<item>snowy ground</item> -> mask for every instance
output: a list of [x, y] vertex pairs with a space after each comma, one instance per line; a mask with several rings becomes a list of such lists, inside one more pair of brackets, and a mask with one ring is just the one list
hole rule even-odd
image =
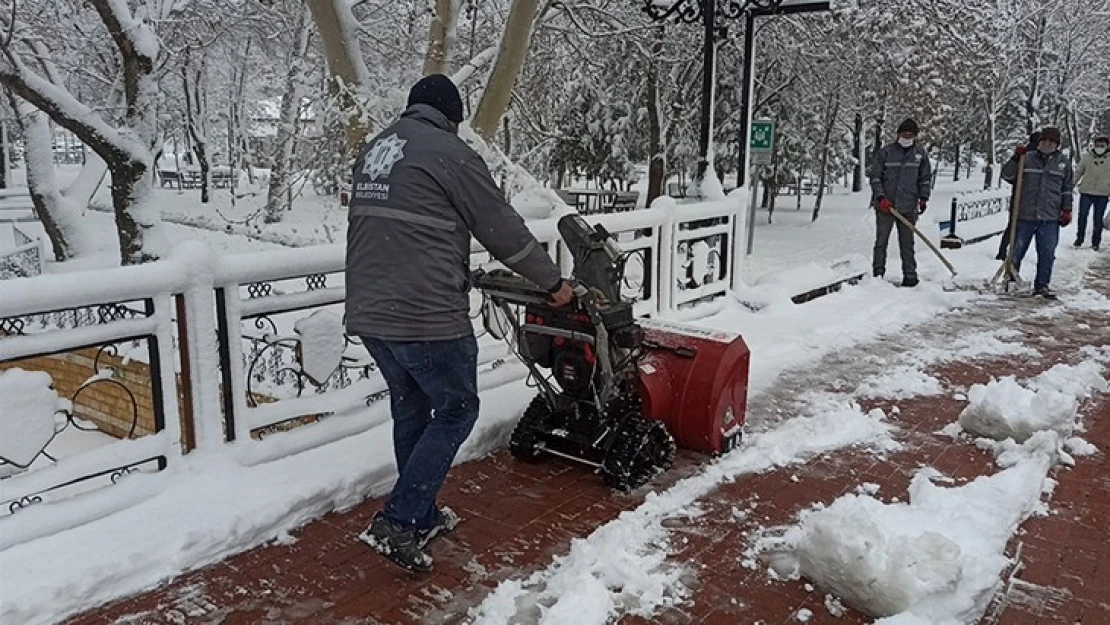
[[[698, 498], [724, 479], [803, 461], [817, 453], [852, 445], [866, 445], [879, 455], [899, 446], [882, 413], [863, 413], [855, 402], [857, 396], [929, 393], [934, 387], [919, 374], [919, 363], [961, 354], [952, 348], [951, 312], [974, 306], [985, 298], [973, 293], [943, 291], [944, 267], [919, 246], [918, 255], [924, 285], [913, 290], [895, 288], [883, 280], [871, 280], [800, 307], [774, 297], [757, 313], [735, 301], [698, 325], [742, 332], [752, 349], [751, 402], [747, 441], [743, 447], [665, 492], [649, 495], [645, 504], [573, 545], [571, 552], [528, 579], [507, 581], [473, 612], [475, 622], [502, 623], [524, 605], [549, 605], [543, 623], [604, 623], [616, 605], [628, 609], [627, 595], [635, 596], [638, 611], [645, 613], [683, 596], [678, 572], [665, 562], [663, 519], [688, 513]], [[127, 476], [142, 502], [90, 524], [0, 551], [0, 622], [48, 623], [65, 614], [150, 587], [167, 578], [276, 538], [332, 509], [348, 507], [369, 496], [382, 495], [394, 478], [387, 424], [366, 433], [270, 463], [245, 468], [223, 457], [193, 454], [165, 472]], [[831, 196], [819, 222], [809, 223], [808, 206], [798, 213], [780, 206], [775, 224], [758, 226], [751, 281], [809, 262], [824, 266], [854, 254], [869, 255], [874, 220], [862, 195], [838, 194]], [[873, 351], [844, 365], [856, 378], [840, 395], [798, 396], [796, 380], [826, 358], [865, 342], [901, 334], [917, 326], [911, 358], [895, 346], [886, 354]], [[519, 383], [495, 389], [484, 397], [482, 419], [459, 461], [478, 457], [501, 444], [531, 393]], [[1107, 302], [1079, 289], [1078, 279], [1094, 255], [1061, 246], [1057, 266], [1058, 288], [1069, 290], [1064, 305], [1099, 307]], [[341, 236], [342, 219], [337, 207], [322, 206], [277, 229], [292, 239]], [[1018, 517], [1036, 505], [1039, 488], [1027, 490], [1049, 464], [1041, 455], [1028, 453], [1030, 465], [1018, 460], [1011, 468], [1025, 472], [1005, 480], [1021, 502], [1009, 515]], [[993, 241], [951, 254], [963, 279], [987, 278], [996, 267]], [[166, 216], [212, 224], [223, 218], [197, 209], [188, 193], [159, 189]], [[962, 358], [1021, 348], [980, 326], [964, 337]], [[172, 231], [183, 237], [209, 237], [216, 248], [239, 251], [274, 247], [271, 243], [183, 226]], [[36, 525], [83, 503], [76, 500], [22, 511], [13, 522]], [[938, 570], [920, 594], [907, 594], [895, 607], [913, 608], [947, 584], [944, 570]], [[877, 536], [904, 512], [875, 513]], [[923, 482], [910, 504], [939, 497]], [[99, 231], [111, 231], [107, 213], [93, 217]], [[896, 248], [892, 242], [889, 274], [897, 276]], [[938, 539], [932, 545], [938, 553], [950, 553], [950, 544]], [[860, 511], [847, 502], [840, 507], [848, 518]], [[933, 210], [948, 206], [938, 189]], [[785, 391], [794, 395], [788, 402], [771, 402]], [[889, 557], [904, 557], [907, 551], [894, 548]], [[366, 418], [364, 412], [335, 418]], [[896, 533], [890, 544], [904, 545]]]

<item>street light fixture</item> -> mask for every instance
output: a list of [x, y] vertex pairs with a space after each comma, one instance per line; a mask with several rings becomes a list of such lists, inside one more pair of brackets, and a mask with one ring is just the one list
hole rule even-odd
[[718, 17], [730, 20], [745, 18], [745, 60], [743, 92], [740, 110], [741, 121], [738, 186], [744, 186], [747, 166], [747, 148], [751, 123], [751, 102], [754, 71], [754, 17], [761, 16], [802, 13], [830, 10], [830, 1], [790, 0], [680, 0], [673, 2], [666, 0], [644, 0], [643, 11], [655, 22], [672, 20], [678, 23], [692, 24], [702, 20], [704, 26], [702, 102], [699, 157], [696, 179], [700, 187], [709, 163], [709, 153], [713, 123], [713, 108], [715, 76], [715, 40], [724, 34], [725, 26], [717, 27]]

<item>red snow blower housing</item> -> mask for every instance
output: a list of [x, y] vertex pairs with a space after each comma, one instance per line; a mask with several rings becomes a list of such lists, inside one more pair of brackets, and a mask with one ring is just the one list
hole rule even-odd
[[559, 220], [558, 228], [574, 260], [575, 302], [563, 308], [552, 307], [547, 294], [529, 281], [506, 270], [476, 271], [472, 283], [484, 295], [483, 323], [491, 335], [507, 341], [527, 367], [539, 391], [515, 427], [510, 440], [510, 452], [517, 458], [531, 461], [547, 453], [594, 466], [611, 486], [625, 490], [636, 488], [672, 465], [676, 446], [711, 454], [726, 452], [738, 444], [745, 415], [750, 352], [739, 335], [633, 317], [633, 302], [620, 296], [625, 258], [607, 231], [600, 225], [593, 228], [578, 215], [568, 215]]

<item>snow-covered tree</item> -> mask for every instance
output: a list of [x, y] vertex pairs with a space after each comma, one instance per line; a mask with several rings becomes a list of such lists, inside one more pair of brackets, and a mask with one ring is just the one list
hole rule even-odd
[[[156, 73], [165, 56], [156, 27], [170, 19], [175, 3], [169, 0], [151, 0], [129, 3], [112, 0], [61, 0], [51, 3], [16, 3], [10, 0], [0, 6], [2, 25], [7, 34], [0, 42], [0, 82], [11, 92], [47, 114], [56, 123], [74, 133], [106, 162], [113, 182], [111, 188], [122, 262], [129, 265], [155, 259], [166, 253], [167, 243], [157, 208], [151, 203], [151, 184], [158, 133], [156, 111], [159, 95]], [[109, 99], [117, 84], [122, 86], [123, 102], [119, 107], [103, 108], [104, 101], [91, 103], [76, 96], [69, 86], [86, 80], [100, 84], [100, 90], [89, 89], [88, 96], [98, 94]], [[100, 54], [101, 64], [82, 64], [82, 56]], [[71, 34], [75, 30], [93, 41], [77, 41]], [[102, 44], [104, 37], [113, 43], [111, 56]]]

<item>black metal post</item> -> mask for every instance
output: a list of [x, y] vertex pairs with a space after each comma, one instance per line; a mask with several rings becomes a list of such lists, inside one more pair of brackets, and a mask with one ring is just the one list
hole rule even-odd
[[227, 319], [226, 288], [217, 288], [216, 293], [217, 325], [219, 358], [222, 377], [222, 394], [224, 413], [225, 440], [230, 442], [235, 440], [235, 403], [232, 379], [230, 351], [230, 342], [232, 338]]
[[[703, 80], [700, 143], [700, 151], [696, 180], [700, 183], [708, 166], [710, 146], [713, 132], [714, 77], [715, 73], [715, 41], [717, 33], [718, 9], [717, 0], [677, 0], [670, 6], [659, 5], [656, 0], [644, 0], [643, 10], [653, 21], [664, 21], [670, 19], [680, 23], [692, 24], [701, 19], [704, 27]], [[797, 1], [784, 6], [784, 0], [730, 0], [720, 6], [721, 16], [726, 20], [739, 19], [742, 14], [745, 19], [745, 39], [744, 100], [741, 107], [741, 138], [739, 151], [738, 186], [742, 186], [747, 176], [743, 164], [747, 150], [749, 109], [751, 105], [751, 85], [754, 68], [754, 17], [761, 16], [796, 14], [830, 10], [830, 4], [827, 0]]]
[[752, 113], [753, 79], [755, 60], [755, 44], [754, 32], [755, 16], [751, 11], [745, 14], [744, 55], [744, 63], [740, 113], [740, 136], [738, 158], [737, 188], [744, 186], [748, 172], [746, 159], [750, 138], [750, 121]]
[[[155, 432], [160, 432], [165, 429], [164, 391], [176, 392], [176, 388], [172, 389], [164, 389], [162, 385], [162, 370], [160, 358], [160, 348], [157, 335], [151, 335], [148, 339], [148, 347], [149, 369], [151, 380], [151, 393]], [[156, 313], [154, 300], [147, 297], [144, 301], [144, 310], [147, 317], [153, 317]], [[166, 456], [157, 456], [159, 470], [165, 469], [167, 465]]]
[[703, 76], [700, 137], [699, 146], [700, 157], [698, 162], [696, 179], [699, 186], [705, 175], [710, 160], [709, 154], [712, 130], [712, 123], [714, 99], [715, 57], [715, 30], [716, 0], [702, 0], [703, 23], [704, 27], [703, 58]]

